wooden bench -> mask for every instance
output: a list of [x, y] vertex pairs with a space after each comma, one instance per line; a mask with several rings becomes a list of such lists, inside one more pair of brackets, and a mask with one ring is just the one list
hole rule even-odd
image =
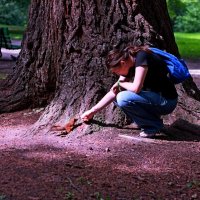
[[12, 50], [19, 49], [21, 49], [21, 46], [19, 45], [13, 45], [11, 40], [9, 31], [7, 27], [0, 27], [0, 57], [2, 57], [1, 47], [2, 48], [4, 48]]

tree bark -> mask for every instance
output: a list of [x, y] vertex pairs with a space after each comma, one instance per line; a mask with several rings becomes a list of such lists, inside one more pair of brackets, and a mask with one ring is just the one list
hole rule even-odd
[[[34, 0], [31, 4], [29, 14], [29, 20], [26, 32], [23, 40], [22, 49], [14, 70], [2, 89], [0, 101], [0, 112], [8, 112], [29, 107], [47, 106], [45, 111], [37, 123], [38, 126], [42, 127], [54, 122], [59, 121], [66, 120], [72, 116], [78, 115], [98, 102], [116, 80], [117, 77], [109, 73], [104, 65], [106, 53], [115, 47], [121, 47], [129, 44], [138, 45], [152, 45], [168, 51], [180, 57], [170, 22], [165, 0], [148, 1], [142, 0], [91, 0], [54, 0], [50, 1], [44, 0]], [[180, 102], [186, 111], [188, 108], [188, 100], [193, 102], [195, 111], [190, 111], [189, 115], [193, 121], [199, 120], [199, 110], [197, 104], [200, 99], [200, 92], [194, 83], [191, 78], [179, 88], [185, 102]], [[98, 118], [100, 121], [104, 115], [108, 121], [121, 122], [123, 118], [113, 106], [109, 106]], [[188, 95], [193, 96], [196, 100], [190, 98]]]

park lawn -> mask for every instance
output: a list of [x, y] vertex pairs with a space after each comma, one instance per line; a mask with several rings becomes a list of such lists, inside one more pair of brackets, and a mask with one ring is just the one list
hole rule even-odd
[[178, 46], [180, 53], [183, 58], [187, 58], [200, 59], [200, 33], [184, 33], [176, 32], [175, 35], [176, 42]]
[[[0, 80], [2, 80], [6, 79], [7, 75], [8, 74], [0, 73]], [[1, 199], [1, 198], [0, 197], [0, 199]]]

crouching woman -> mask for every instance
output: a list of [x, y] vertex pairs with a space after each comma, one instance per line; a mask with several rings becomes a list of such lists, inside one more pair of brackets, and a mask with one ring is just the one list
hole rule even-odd
[[177, 104], [177, 98], [178, 96], [174, 85], [167, 76], [168, 72], [165, 63], [161, 57], [151, 52], [149, 48], [144, 46], [139, 47], [129, 46], [121, 50], [113, 50], [109, 52], [106, 61], [107, 68], [113, 73], [119, 75], [119, 79], [112, 87], [108, 93], [93, 107], [82, 114], [81, 117], [83, 121], [89, 121], [99, 111], [100, 111], [112, 102], [115, 102], [118, 107], [126, 114], [131, 121], [132, 127], [141, 129], [140, 136], [150, 138], [154, 137], [163, 127], [163, 121], [161, 117], [162, 115], [166, 115], [174, 111]]

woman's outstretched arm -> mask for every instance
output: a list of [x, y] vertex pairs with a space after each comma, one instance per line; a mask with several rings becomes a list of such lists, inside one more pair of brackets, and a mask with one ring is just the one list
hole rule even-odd
[[116, 94], [111, 90], [96, 104], [96, 105], [89, 110], [88, 110], [81, 115], [82, 120], [84, 121], [88, 121], [93, 118], [93, 117], [96, 113], [100, 111], [112, 102], [114, 102], [112, 101], [116, 98]]

